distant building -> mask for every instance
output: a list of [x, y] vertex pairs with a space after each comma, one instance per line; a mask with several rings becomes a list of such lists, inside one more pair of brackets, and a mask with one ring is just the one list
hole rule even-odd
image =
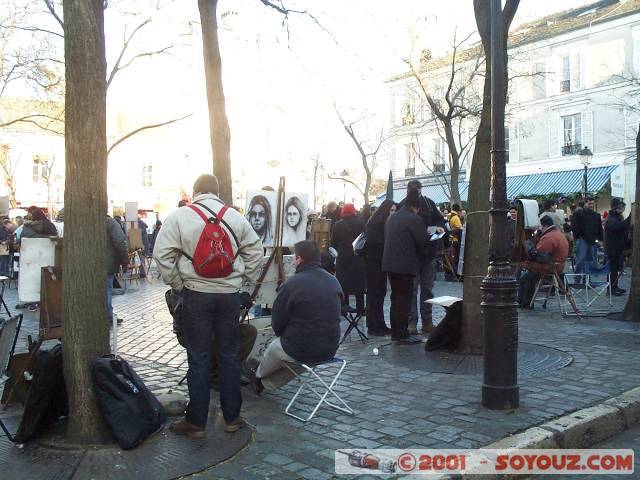
[[[566, 194], [580, 191], [583, 166], [578, 155], [582, 148], [587, 147], [594, 153], [589, 169], [588, 191], [593, 192], [603, 190], [599, 209], [607, 206], [610, 184], [614, 195], [623, 196], [630, 205], [635, 193], [635, 139], [640, 118], [640, 0], [603, 0], [586, 6], [554, 14], [522, 25], [509, 35], [510, 76], [507, 112], [508, 196], [551, 193]], [[424, 108], [419, 107], [416, 78], [407, 72], [389, 80], [392, 136], [389, 155], [398, 191], [402, 191], [407, 179], [418, 177], [431, 186], [429, 192], [438, 201], [449, 201], [444, 185], [448, 177], [448, 148]], [[445, 89], [451, 67], [450, 58], [431, 59], [427, 54], [422, 60], [420, 77], [440, 83], [438, 88]], [[477, 45], [458, 53], [461, 67], [472, 69], [481, 51]], [[459, 186], [462, 199], [466, 200], [468, 174], [473, 150], [472, 144], [463, 162]], [[479, 103], [483, 77], [478, 75], [470, 84], [465, 101]], [[471, 118], [463, 123], [462, 137], [476, 130], [477, 119]], [[419, 161], [416, 150], [421, 151], [424, 162]]]

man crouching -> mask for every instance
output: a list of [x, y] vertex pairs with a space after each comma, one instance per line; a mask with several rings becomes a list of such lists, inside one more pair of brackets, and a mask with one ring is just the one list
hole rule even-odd
[[269, 391], [279, 388], [294, 378], [294, 374], [282, 362], [303, 363], [309, 365], [316, 365], [332, 359], [339, 347], [342, 290], [337, 279], [322, 268], [320, 261], [320, 250], [314, 241], [301, 241], [294, 246], [296, 274], [281, 285], [272, 308], [272, 327], [277, 337], [268, 345], [261, 363], [250, 359], [244, 366], [245, 375], [252, 380], [254, 390], [258, 395], [265, 389]]

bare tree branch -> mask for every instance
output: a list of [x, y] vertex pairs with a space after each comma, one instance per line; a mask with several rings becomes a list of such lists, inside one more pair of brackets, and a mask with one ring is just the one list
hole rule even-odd
[[125, 36], [124, 42], [117, 59], [112, 69], [107, 78], [107, 90], [117, 72], [121, 69], [120, 65], [127, 50], [131, 41], [136, 34], [138, 32], [152, 21], [148, 18], [135, 27], [133, 31], [127, 36]]
[[364, 192], [362, 188], [355, 182], [345, 177], [334, 177], [328, 174], [328, 178], [332, 180], [337, 180], [345, 182], [350, 184], [354, 186], [360, 193], [364, 195]]
[[51, 14], [55, 19], [62, 29], [64, 29], [64, 23], [62, 19], [58, 14], [56, 11], [55, 6], [53, 0], [43, 0], [47, 8]]
[[168, 121], [156, 124], [147, 125], [138, 128], [128, 133], [119, 139], [110, 146], [107, 151], [107, 157], [114, 148], [135, 135], [143, 131], [157, 128], [172, 124], [190, 117], [194, 114], [189, 114], [182, 117], [173, 119]]

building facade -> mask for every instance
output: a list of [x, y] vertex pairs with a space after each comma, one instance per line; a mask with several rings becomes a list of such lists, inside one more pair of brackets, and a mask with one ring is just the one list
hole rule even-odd
[[[635, 142], [640, 116], [640, 0], [604, 0], [586, 6], [556, 14], [522, 25], [509, 36], [509, 85], [506, 126], [508, 157], [509, 196], [532, 194], [533, 176], [545, 175], [546, 185], [538, 186], [539, 193], [571, 194], [580, 191], [582, 164], [578, 153], [586, 146], [593, 154], [590, 164], [588, 190], [593, 193], [603, 190], [599, 207], [603, 208], [609, 195], [624, 197], [630, 206], [635, 194]], [[424, 112], [416, 76], [405, 74], [390, 80], [392, 139], [390, 162], [399, 188], [415, 175], [433, 186], [433, 192], [443, 191], [450, 165], [448, 149], [438, 122], [429, 120], [429, 113]], [[446, 88], [446, 81], [450, 78], [451, 62], [440, 60], [428, 63], [419, 73], [430, 81], [436, 80], [434, 98], [438, 99], [437, 89]], [[483, 78], [467, 74], [468, 95], [464, 97], [470, 110], [477, 109]], [[461, 198], [466, 198], [465, 182], [473, 151], [472, 138], [461, 163]], [[477, 65], [479, 49], [474, 46], [459, 53], [462, 65], [474, 69]], [[463, 122], [463, 136], [477, 127], [477, 116], [469, 115]], [[530, 185], [520, 192], [517, 184]], [[518, 180], [526, 176], [532, 177], [527, 182]], [[417, 156], [416, 150], [426, 153]]]

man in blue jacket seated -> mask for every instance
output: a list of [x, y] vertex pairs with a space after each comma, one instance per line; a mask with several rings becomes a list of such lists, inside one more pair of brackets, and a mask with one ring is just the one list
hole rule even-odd
[[320, 261], [320, 250], [314, 241], [301, 241], [294, 246], [296, 274], [281, 285], [272, 308], [272, 327], [277, 337], [269, 344], [260, 363], [255, 360], [247, 361], [244, 366], [245, 375], [252, 380], [254, 391], [258, 394], [265, 390], [272, 391], [289, 382], [295, 376], [282, 362], [304, 363], [308, 365], [315, 365], [332, 359], [338, 349], [340, 336], [341, 305], [343, 293], [338, 280], [322, 268]]

